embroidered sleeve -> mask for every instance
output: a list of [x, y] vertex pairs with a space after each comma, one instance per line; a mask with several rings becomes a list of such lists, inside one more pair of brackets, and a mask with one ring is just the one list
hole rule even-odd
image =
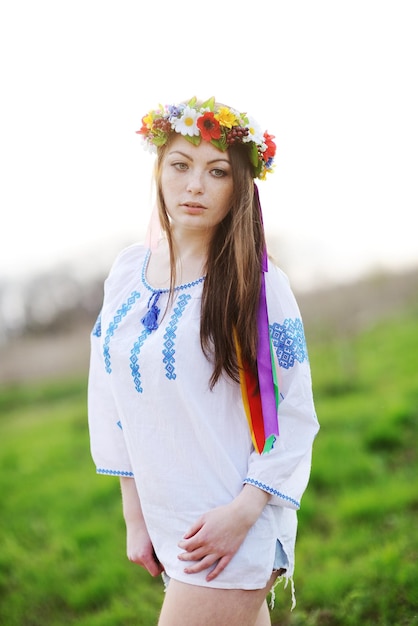
[[91, 335], [91, 350], [88, 392], [88, 414], [91, 452], [97, 473], [109, 475], [133, 476], [131, 466], [125, 444], [122, 428], [111, 391], [110, 380], [111, 375], [106, 367], [104, 344], [102, 340], [101, 320], [100, 315]]

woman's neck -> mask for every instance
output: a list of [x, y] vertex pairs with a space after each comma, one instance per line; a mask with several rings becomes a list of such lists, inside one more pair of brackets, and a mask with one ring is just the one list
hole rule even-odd
[[211, 236], [211, 232], [209, 231], [196, 230], [196, 231], [177, 228], [172, 228], [172, 239], [176, 258], [184, 263], [186, 263], [191, 260], [201, 259], [205, 264], [209, 247]]
[[[208, 243], [207, 238], [200, 236], [180, 236], [176, 233], [173, 237], [173, 242], [176, 265], [176, 285], [192, 282], [203, 276], [206, 272], [207, 249]], [[152, 252], [149, 262], [147, 272], [147, 276], [148, 282], [156, 288], [168, 288], [170, 285], [170, 277], [171, 273], [169, 247], [167, 239], [163, 238], [159, 243], [157, 249]]]

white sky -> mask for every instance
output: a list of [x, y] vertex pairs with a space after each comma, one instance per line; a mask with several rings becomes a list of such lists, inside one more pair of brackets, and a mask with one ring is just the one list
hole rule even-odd
[[54, 267], [65, 260], [82, 258], [86, 273], [100, 260], [107, 268], [119, 247], [142, 238], [149, 217], [152, 159], [143, 149], [136, 133], [144, 114], [159, 103], [173, 103], [194, 95], [205, 99], [212, 96], [254, 116], [264, 128], [276, 136], [278, 148], [276, 173], [259, 183], [267, 232], [278, 241], [275, 252], [296, 287], [310, 286], [323, 280], [335, 282], [380, 269], [393, 269], [418, 262], [415, 218], [418, 206], [418, 2], [414, 0], [311, 0], [209, 3], [129, 0], [4, 0], [0, 7], [0, 214], [0, 277], [26, 275]]

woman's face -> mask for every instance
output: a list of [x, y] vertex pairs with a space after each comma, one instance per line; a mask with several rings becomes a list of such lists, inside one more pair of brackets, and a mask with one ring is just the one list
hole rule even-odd
[[166, 209], [174, 228], [206, 230], [209, 235], [217, 225], [224, 219], [231, 207], [233, 191], [233, 176], [228, 151], [222, 152], [210, 143], [202, 140], [198, 147], [192, 144], [180, 135], [176, 135], [170, 143], [163, 158], [161, 170], [161, 188]]

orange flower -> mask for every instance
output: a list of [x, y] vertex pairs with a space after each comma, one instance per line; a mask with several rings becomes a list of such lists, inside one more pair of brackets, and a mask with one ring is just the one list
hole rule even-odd
[[138, 134], [142, 134], [141, 135], [147, 136], [149, 132], [149, 130], [147, 126], [143, 125], [141, 129], [135, 132]]

